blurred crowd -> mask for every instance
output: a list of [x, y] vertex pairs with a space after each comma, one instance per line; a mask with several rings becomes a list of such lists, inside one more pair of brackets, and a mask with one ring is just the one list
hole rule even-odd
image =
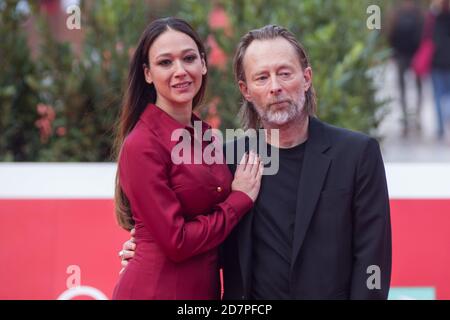
[[[411, 0], [401, 0], [395, 7], [390, 18], [388, 36], [393, 51], [398, 73], [398, 82], [400, 93], [400, 103], [402, 110], [402, 133], [406, 138], [412, 129], [421, 131], [421, 114], [423, 102], [422, 87], [424, 78], [430, 77], [433, 89], [437, 128], [436, 129], [436, 138], [441, 141], [450, 131], [450, 6], [450, 0], [438, 0], [430, 1], [423, 7], [423, 2]], [[409, 70], [413, 71], [415, 79], [414, 83], [416, 95], [416, 102], [409, 107], [406, 95], [406, 75]]]

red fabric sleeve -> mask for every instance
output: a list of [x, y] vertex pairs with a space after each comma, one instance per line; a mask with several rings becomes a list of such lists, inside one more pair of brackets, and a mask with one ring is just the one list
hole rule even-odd
[[[142, 220], [144, 225], [170, 259], [174, 261], [179, 262], [212, 249], [222, 243], [244, 214], [252, 208], [254, 202], [245, 193], [238, 191], [232, 191], [224, 202], [220, 203], [213, 208], [213, 213], [205, 215], [200, 214], [189, 220], [185, 220], [182, 207], [175, 193], [170, 186], [168, 172], [168, 163], [162, 159], [161, 153], [153, 144], [133, 141], [129, 141], [124, 144], [119, 162], [120, 183], [130, 202], [133, 213]], [[198, 196], [201, 202], [201, 195]]]

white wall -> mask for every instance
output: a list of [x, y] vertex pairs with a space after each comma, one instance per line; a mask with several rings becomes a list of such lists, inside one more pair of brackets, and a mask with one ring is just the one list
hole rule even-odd
[[[61, 198], [90, 198], [100, 199], [113, 197], [114, 189], [114, 182], [116, 167], [116, 163], [0, 163], [0, 198], [6, 199]], [[450, 164], [442, 163], [385, 163], [390, 198], [397, 199], [407, 199], [412, 198], [429, 199], [450, 198]]]

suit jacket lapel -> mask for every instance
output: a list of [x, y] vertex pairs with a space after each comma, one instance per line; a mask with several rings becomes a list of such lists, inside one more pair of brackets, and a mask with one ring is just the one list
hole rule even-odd
[[243, 287], [245, 294], [248, 294], [248, 290], [251, 279], [251, 274], [250, 270], [251, 268], [252, 246], [252, 230], [253, 210], [244, 216], [237, 227], [239, 227], [237, 241], [238, 239], [239, 261], [240, 265], [243, 284]]
[[[244, 216], [236, 227], [238, 229], [237, 234], [239, 262], [240, 266], [242, 279], [243, 283], [243, 288], [245, 295], [249, 295], [249, 287], [251, 280], [251, 270], [252, 248], [252, 227], [254, 211], [252, 210]], [[235, 142], [235, 153], [234, 153], [236, 157], [235, 162], [237, 164], [240, 159], [240, 155], [237, 155], [236, 140]], [[245, 151], [248, 152], [249, 150], [249, 142], [247, 138], [245, 140]], [[236, 169], [235, 165], [232, 171], [233, 174]], [[256, 137], [259, 137], [258, 133]]]
[[331, 146], [323, 124], [315, 118], [310, 117], [309, 121], [308, 140], [305, 147], [305, 152], [301, 176], [299, 184], [297, 199], [297, 206], [294, 233], [294, 238], [291, 265], [292, 270], [302, 245], [319, 197], [331, 162], [331, 159], [323, 153]]

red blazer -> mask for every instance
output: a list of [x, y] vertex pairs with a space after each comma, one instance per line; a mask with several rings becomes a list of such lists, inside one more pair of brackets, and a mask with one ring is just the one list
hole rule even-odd
[[[253, 202], [245, 193], [231, 190], [232, 175], [226, 164], [173, 164], [171, 157], [171, 150], [179, 141], [171, 141], [172, 132], [176, 129], [186, 128], [193, 139], [194, 132], [192, 128], [185, 127], [155, 105], [149, 104], [133, 130], [125, 139], [119, 159], [119, 178], [120, 184], [130, 203], [136, 230], [136, 250], [135, 255], [121, 275], [113, 293], [113, 299], [218, 299], [220, 293], [218, 265], [218, 245], [222, 243], [243, 215], [251, 209]], [[210, 127], [202, 121], [203, 132]], [[203, 150], [209, 143], [205, 142], [201, 145]], [[194, 114], [193, 120], [201, 121]]]

